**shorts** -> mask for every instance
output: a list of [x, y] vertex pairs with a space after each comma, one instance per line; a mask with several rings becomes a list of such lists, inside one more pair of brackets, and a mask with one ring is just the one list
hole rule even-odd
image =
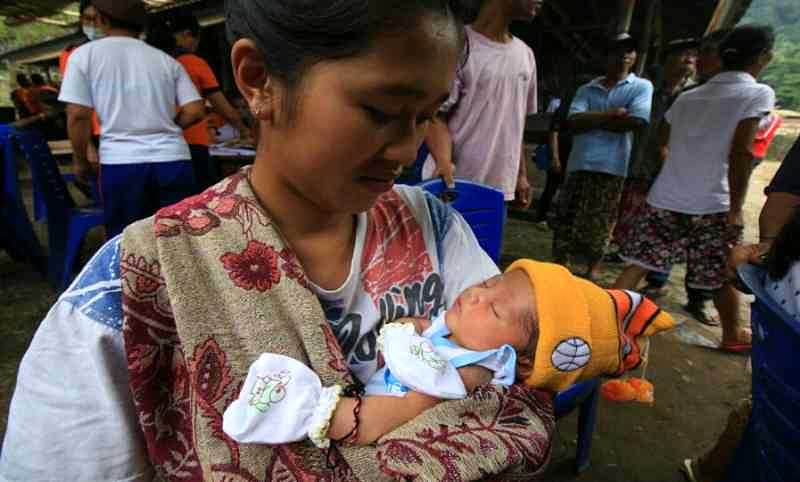
[[719, 213], [703, 215], [693, 215], [656, 208], [648, 204], [620, 252], [621, 257], [626, 261], [652, 271], [669, 272], [671, 266], [685, 261], [687, 265], [686, 285], [692, 288], [714, 290], [721, 288], [727, 281], [726, 265], [730, 249], [742, 241], [743, 228], [730, 226], [727, 221], [727, 213]]
[[617, 219], [625, 178], [600, 172], [580, 171], [570, 172], [560, 194], [558, 219], [555, 224], [553, 250], [557, 262], [566, 263], [572, 255], [586, 255], [592, 263], [602, 258], [608, 246]]
[[112, 165], [102, 164], [100, 172], [100, 186], [104, 209], [107, 240], [112, 238], [123, 231], [129, 224], [152, 215], [159, 209], [176, 203], [196, 193], [196, 186], [191, 160], [166, 162]]

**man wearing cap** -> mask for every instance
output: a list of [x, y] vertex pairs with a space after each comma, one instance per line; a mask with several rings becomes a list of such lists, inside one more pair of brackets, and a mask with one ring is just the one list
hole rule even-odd
[[[130, 223], [151, 215], [160, 207], [172, 204], [195, 193], [195, 184], [188, 146], [182, 136], [182, 129], [202, 119], [205, 106], [185, 70], [171, 57], [138, 39], [146, 20], [145, 6], [141, 0], [93, 0], [97, 13], [93, 23], [98, 40], [87, 43], [75, 50], [69, 58], [59, 100], [67, 104], [69, 136], [72, 144], [75, 174], [80, 178], [89, 178], [92, 168], [85, 156], [92, 131], [91, 115], [94, 108], [102, 127], [100, 149], [102, 174], [100, 179], [105, 215], [106, 233], [109, 238], [118, 234]], [[175, 106], [182, 108], [176, 117]]]
[[569, 265], [572, 255], [585, 254], [588, 259], [586, 275], [590, 280], [599, 277], [599, 267], [609, 242], [616, 219], [631, 152], [634, 131], [647, 125], [650, 119], [653, 87], [650, 82], [631, 73], [637, 57], [635, 40], [626, 32], [610, 38], [607, 47], [606, 75], [593, 80], [578, 89], [570, 107], [569, 122], [575, 132], [572, 151], [568, 161], [568, 177], [562, 193], [560, 218], [556, 226], [553, 247], [554, 257], [558, 263]]
[[739, 295], [727, 280], [726, 263], [730, 247], [740, 242], [743, 229], [743, 207], [753, 160], [752, 147], [761, 119], [774, 109], [775, 93], [768, 85], [758, 83], [756, 79], [772, 59], [775, 36], [771, 27], [743, 26], [736, 28], [720, 45], [724, 71], [702, 86], [681, 95], [666, 114], [661, 138], [666, 157], [665, 164], [648, 195], [646, 209], [620, 253], [630, 264], [615, 283], [616, 288], [633, 289], [648, 271], [668, 272], [673, 264], [687, 261], [687, 285], [714, 291], [714, 304], [719, 312], [723, 330], [721, 350], [739, 352], [750, 349], [749, 333], [738, 328]]

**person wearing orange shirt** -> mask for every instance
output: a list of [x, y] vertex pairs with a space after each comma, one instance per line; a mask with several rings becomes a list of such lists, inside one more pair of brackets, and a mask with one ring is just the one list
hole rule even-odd
[[35, 110], [31, 104], [31, 86], [30, 81], [25, 74], [20, 73], [16, 75], [17, 88], [12, 91], [10, 96], [16, 110], [18, 118], [21, 120], [36, 114]]
[[[175, 58], [186, 70], [199, 92], [211, 105], [214, 111], [218, 113], [234, 126], [240, 134], [238, 142], [244, 144], [252, 143], [249, 134], [249, 130], [245, 125], [239, 113], [228, 101], [224, 95], [215, 75], [207, 62], [196, 54], [199, 43], [200, 26], [195, 17], [189, 14], [174, 16], [168, 23], [175, 40]], [[184, 131], [184, 136], [190, 148], [198, 187], [203, 191], [223, 178], [218, 164], [211, 159], [209, 152], [210, 137], [208, 127], [208, 117]]]

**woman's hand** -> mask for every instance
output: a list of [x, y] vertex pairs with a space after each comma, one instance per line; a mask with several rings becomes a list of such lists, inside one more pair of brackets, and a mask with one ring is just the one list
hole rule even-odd
[[730, 253], [728, 259], [727, 273], [730, 279], [736, 279], [736, 271], [739, 265], [750, 263], [758, 265], [763, 262], [763, 256], [769, 251], [770, 243], [759, 243], [761, 244], [740, 245], [733, 248]]

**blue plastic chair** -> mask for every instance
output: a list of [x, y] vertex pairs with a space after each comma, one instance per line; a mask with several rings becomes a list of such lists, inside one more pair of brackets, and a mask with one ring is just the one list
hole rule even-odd
[[31, 224], [19, 187], [16, 157], [13, 143], [10, 137], [16, 130], [8, 125], [0, 125], [0, 199], [0, 245], [13, 259], [18, 260], [30, 261], [38, 272], [45, 276], [47, 269], [47, 262], [46, 257]]
[[[502, 245], [503, 227], [505, 223], [505, 203], [502, 191], [475, 182], [457, 179], [455, 189], [455, 198], [451, 203], [452, 207], [461, 213], [474, 232], [481, 246], [497, 264], [498, 264]], [[560, 418], [579, 408], [578, 433], [575, 472], [582, 473], [589, 467], [593, 432], [598, 404], [600, 380], [595, 379], [577, 384], [567, 390], [556, 395], [554, 401], [556, 418]], [[449, 190], [441, 179], [434, 179], [418, 184], [424, 189], [440, 197]]]
[[503, 192], [492, 187], [462, 179], [457, 179], [454, 191], [450, 191], [441, 179], [432, 179], [417, 185], [440, 198], [446, 192], [455, 192], [455, 199], [450, 203], [454, 209], [460, 213], [472, 229], [480, 245], [495, 263], [499, 262], [502, 245], [506, 212]]
[[413, 165], [404, 169], [403, 172], [396, 182], [397, 184], [410, 185], [418, 185], [422, 180], [422, 172], [424, 164], [430, 152], [426, 143], [423, 143], [419, 148], [416, 159]]
[[35, 130], [17, 130], [11, 137], [29, 163], [31, 169], [34, 186], [43, 196], [47, 213], [49, 247], [48, 266], [48, 277], [56, 290], [61, 291], [66, 289], [73, 278], [77, 259], [84, 239], [89, 230], [103, 223], [104, 216], [101, 208], [78, 208], [69, 193], [65, 182], [43, 136]]
[[[38, 222], [46, 220], [47, 216], [47, 210], [44, 195], [39, 189], [34, 189], [33, 192], [34, 214], [34, 220]], [[101, 199], [98, 184], [96, 179], [92, 179], [90, 186], [90, 199], [92, 202], [91, 207], [99, 208]], [[75, 183], [76, 178], [74, 174], [68, 173], [62, 173], [62, 177], [66, 183]], [[58, 164], [65, 164], [62, 162], [58, 162]]]
[[752, 386], [753, 406], [747, 430], [724, 480], [729, 481], [794, 482], [800, 480], [800, 395], [800, 372], [797, 368], [796, 354], [800, 348], [800, 320], [792, 318], [768, 293], [770, 281], [762, 268], [750, 265], [739, 267], [739, 278], [756, 298], [751, 307], [751, 321], [753, 332], [752, 368]]

